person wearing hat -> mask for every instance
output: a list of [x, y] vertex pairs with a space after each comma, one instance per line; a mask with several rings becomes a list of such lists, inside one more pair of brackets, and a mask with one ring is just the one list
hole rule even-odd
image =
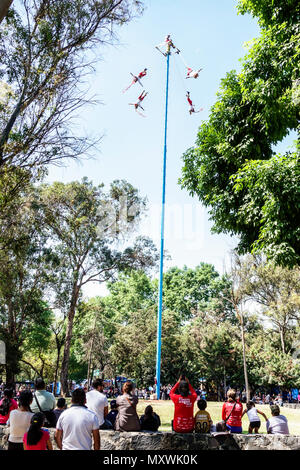
[[272, 405], [270, 406], [272, 417], [266, 422], [267, 430], [268, 434], [289, 434], [288, 421], [286, 417], [280, 414], [280, 407], [277, 405]]
[[116, 400], [111, 400], [110, 405], [110, 412], [107, 414], [106, 419], [111, 423], [113, 428], [114, 428], [115, 422], [118, 412], [117, 404]]

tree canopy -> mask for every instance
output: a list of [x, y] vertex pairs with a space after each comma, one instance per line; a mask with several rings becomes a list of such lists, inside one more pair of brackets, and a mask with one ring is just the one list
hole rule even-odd
[[299, 34], [299, 6], [297, 1], [282, 2], [269, 0], [255, 1], [240, 1], [239, 8], [240, 13], [249, 12], [258, 17], [261, 27], [261, 36], [251, 42], [240, 73], [233, 70], [222, 80], [217, 102], [213, 105], [208, 121], [202, 123], [199, 129], [196, 146], [187, 150], [183, 157], [184, 165], [182, 171], [181, 185], [193, 195], [197, 195], [203, 204], [209, 208], [209, 212], [214, 224], [213, 230], [218, 233], [223, 232], [239, 236], [238, 252], [262, 251], [279, 264], [292, 266], [300, 262], [300, 237], [298, 220], [300, 216], [300, 194], [299, 147], [282, 155], [276, 153], [276, 145], [299, 126]]

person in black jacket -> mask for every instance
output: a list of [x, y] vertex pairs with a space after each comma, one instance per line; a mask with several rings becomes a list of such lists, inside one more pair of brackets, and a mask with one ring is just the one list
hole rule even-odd
[[111, 410], [111, 411], [107, 414], [106, 419], [111, 422], [112, 428], [114, 428], [115, 423], [118, 412], [117, 403], [116, 405], [116, 400], [111, 400], [110, 404]]
[[150, 405], [149, 405], [145, 408], [144, 415], [141, 416], [140, 421], [141, 427], [141, 431], [153, 431], [153, 432], [157, 431], [161, 424], [160, 418], [153, 410], [152, 406]]

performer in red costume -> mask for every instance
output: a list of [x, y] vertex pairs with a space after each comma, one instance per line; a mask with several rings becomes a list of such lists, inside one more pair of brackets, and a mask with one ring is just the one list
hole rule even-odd
[[137, 103], [129, 103], [129, 105], [133, 105], [135, 108], [135, 109], [141, 116], [145, 117], [144, 115], [138, 112], [138, 108], [141, 108], [143, 111], [144, 109], [141, 105], [141, 103], [147, 95], [149, 93], [144, 91], [143, 91], [141, 95], [138, 98], [138, 99]]
[[133, 78], [131, 83], [128, 87], [123, 90], [123, 94], [124, 93], [133, 85], [138, 82], [143, 88], [143, 86], [141, 81], [141, 77], [142, 78], [147, 75], [147, 68], [146, 68], [136, 76], [134, 75], [130, 72]]
[[199, 74], [202, 70], [203, 69], [195, 70], [191, 69], [193, 68], [187, 67], [187, 74], [186, 79], [191, 78], [196, 78], [194, 79], [198, 78]]
[[203, 111], [203, 108], [201, 108], [197, 111], [195, 111], [195, 109], [191, 99], [190, 98], [190, 92], [187, 91], [187, 95], [186, 93], [187, 100], [190, 105], [190, 107], [189, 111], [190, 115], [193, 113], [197, 113]]

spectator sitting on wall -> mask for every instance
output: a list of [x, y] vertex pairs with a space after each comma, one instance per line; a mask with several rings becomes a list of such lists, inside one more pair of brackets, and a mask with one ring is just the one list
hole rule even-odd
[[89, 391], [86, 395], [87, 405], [88, 409], [92, 411], [97, 415], [100, 425], [100, 429], [111, 429], [110, 423], [106, 423], [106, 417], [108, 413], [108, 401], [106, 396], [103, 392], [104, 388], [103, 381], [100, 379], [95, 379], [92, 385], [94, 390]]
[[210, 414], [206, 411], [207, 404], [206, 400], [202, 399], [201, 399], [197, 401], [197, 405], [199, 410], [196, 414], [195, 417], [195, 432], [198, 433], [209, 433], [213, 424]]
[[153, 431], [153, 432], [157, 431], [161, 423], [160, 417], [154, 412], [152, 407], [153, 406], [149, 405], [145, 408], [144, 414], [140, 418], [141, 430], [144, 431]]
[[280, 407], [277, 405], [271, 405], [270, 407], [272, 415], [272, 417], [266, 422], [267, 430], [268, 434], [289, 434], [288, 421], [286, 417], [280, 414]]
[[135, 431], [140, 431], [140, 423], [139, 418], [136, 411], [136, 407], [138, 402], [138, 397], [134, 393], [134, 384], [130, 381], [126, 381], [123, 386], [122, 391], [123, 391], [123, 395], [118, 396], [116, 402], [118, 409], [118, 414], [115, 423], [115, 429], [118, 431], [128, 431], [126, 432]]
[[[172, 425], [173, 431], [180, 433], [189, 433], [193, 432], [194, 428], [194, 419], [193, 412], [194, 404], [197, 399], [197, 395], [195, 391], [185, 376], [181, 376], [170, 392], [170, 397], [173, 402], [175, 406], [174, 415], [174, 419]], [[176, 393], [178, 390], [179, 394]]]
[[222, 420], [226, 421], [226, 425], [227, 429], [233, 433], [242, 433], [242, 419], [241, 421], [243, 410], [243, 406], [240, 402], [236, 394], [236, 390], [230, 389], [227, 393], [228, 401], [223, 404], [222, 411]]
[[111, 400], [110, 405], [111, 410], [106, 417], [107, 420], [111, 423], [112, 427], [113, 428], [114, 428], [116, 419], [118, 412], [117, 403], [116, 405], [116, 400]]

